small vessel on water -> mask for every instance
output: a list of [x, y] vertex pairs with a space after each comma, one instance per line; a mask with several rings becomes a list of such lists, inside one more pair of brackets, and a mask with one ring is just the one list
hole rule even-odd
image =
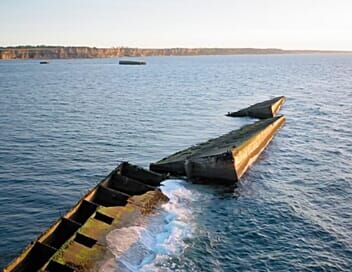
[[119, 63], [121, 65], [146, 65], [146, 62], [144, 61], [128, 60], [120, 60]]
[[245, 117], [245, 116], [262, 119], [274, 117], [278, 112], [280, 110], [286, 99], [284, 96], [280, 96], [275, 98], [258, 103], [255, 104], [241, 110], [234, 112], [230, 112], [225, 116], [234, 117]]
[[12, 261], [3, 271], [8, 272], [30, 272], [34, 271], [59, 272], [92, 271], [104, 255], [106, 249], [105, 240], [105, 235], [113, 229], [120, 228], [132, 223], [139, 217], [152, 211], [153, 208], [167, 200], [158, 187], [167, 176], [158, 174], [128, 163], [124, 161], [95, 187], [86, 193], [84, 197], [61, 218], [45, 231], [34, 241], [29, 244], [17, 258]]
[[40, 64], [49, 64], [51, 62], [47, 61], [40, 61]]

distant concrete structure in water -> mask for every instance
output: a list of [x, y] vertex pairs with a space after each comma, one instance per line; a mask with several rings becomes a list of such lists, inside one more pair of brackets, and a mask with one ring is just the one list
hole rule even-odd
[[146, 62], [144, 61], [128, 60], [120, 60], [119, 63], [121, 65], [146, 65]]
[[225, 116], [234, 117], [245, 117], [245, 116], [262, 119], [274, 117], [280, 109], [285, 102], [285, 96], [281, 96], [252, 105], [248, 107], [235, 112], [230, 112]]

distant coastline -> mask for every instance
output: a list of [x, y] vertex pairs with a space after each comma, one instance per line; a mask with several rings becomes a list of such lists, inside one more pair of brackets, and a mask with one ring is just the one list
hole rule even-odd
[[60, 59], [83, 58], [103, 58], [126, 57], [163, 56], [185, 56], [208, 55], [228, 55], [259, 54], [308, 54], [329, 53], [333, 54], [346, 53], [352, 53], [352, 51], [340, 51], [318, 50], [287, 50], [272, 48], [267, 48], [263, 49], [257, 48], [166, 48], [162, 49], [144, 48], [117, 47], [111, 48], [81, 47], [51, 46], [16, 46], [14, 47], [0, 47], [0, 60], [23, 59]]

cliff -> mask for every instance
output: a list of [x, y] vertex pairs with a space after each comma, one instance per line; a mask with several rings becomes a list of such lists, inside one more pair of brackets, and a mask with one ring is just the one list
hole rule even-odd
[[303, 50], [262, 49], [250, 48], [177, 48], [155, 49], [130, 48], [126, 47], [108, 48], [84, 47], [70, 47], [48, 46], [20, 46], [16, 47], [0, 47], [0, 59], [56, 59], [79, 58], [105, 58], [129, 56], [137, 57], [144, 56], [180, 56], [203, 55], [225, 55], [248, 54], [281, 54], [304, 53], [350, 53], [352, 52], [340, 51], [325, 51]]

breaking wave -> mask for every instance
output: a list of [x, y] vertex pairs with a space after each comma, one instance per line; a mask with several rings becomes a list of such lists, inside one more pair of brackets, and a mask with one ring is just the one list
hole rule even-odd
[[188, 190], [185, 186], [185, 181], [179, 180], [170, 180], [163, 181], [161, 188], [163, 193], [169, 197], [169, 201], [162, 205], [161, 209], [155, 214], [149, 217], [143, 222], [137, 225], [122, 228], [114, 230], [107, 235], [108, 248], [114, 257], [103, 264], [100, 269], [101, 272], [122, 271], [130, 272], [141, 271], [155, 271], [155, 265], [171, 255], [173, 256], [182, 254], [187, 245], [183, 241], [191, 236], [195, 226], [190, 210], [187, 207], [189, 202], [195, 198], [195, 193]]

